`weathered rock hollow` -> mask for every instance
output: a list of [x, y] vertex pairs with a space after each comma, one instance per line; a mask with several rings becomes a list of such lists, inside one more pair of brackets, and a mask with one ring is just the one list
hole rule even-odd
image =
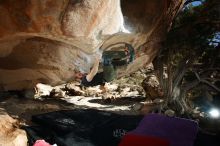
[[123, 76], [149, 64], [152, 60], [160, 47], [166, 33], [169, 28], [174, 17], [183, 4], [184, 0], [105, 0], [15, 0], [0, 0], [0, 90], [19, 90], [32, 88], [38, 82], [54, 85], [66, 82], [74, 79], [74, 71], [87, 72], [92, 65], [95, 54], [104, 50], [110, 45], [116, 44], [121, 42], [131, 44], [135, 49], [135, 61], [119, 71], [119, 76]]

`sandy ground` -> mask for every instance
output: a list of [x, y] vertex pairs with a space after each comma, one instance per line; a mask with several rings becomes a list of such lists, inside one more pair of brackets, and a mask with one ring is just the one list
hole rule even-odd
[[4, 109], [8, 114], [14, 118], [18, 119], [21, 121], [26, 123], [27, 124], [31, 123], [31, 116], [37, 114], [49, 112], [58, 110], [71, 109], [75, 108], [74, 105], [70, 104], [67, 103], [60, 100], [60, 101], [52, 99], [50, 100], [43, 100], [25, 99], [13, 97], [10, 97], [6, 99], [1, 101], [0, 104], [0, 108]]
[[15, 97], [10, 97], [2, 99], [1, 98], [0, 104], [0, 108], [4, 109], [11, 117], [18, 119], [23, 123], [26, 124], [32, 124], [31, 121], [31, 116], [37, 114], [45, 113], [60, 110], [69, 110], [77, 108], [92, 108], [102, 110], [109, 111], [122, 114], [139, 114], [139, 111], [136, 110], [135, 107], [140, 102], [145, 100], [145, 98], [137, 97], [135, 98], [127, 97], [123, 99], [120, 99], [112, 101], [104, 100], [103, 101], [101, 97], [90, 97], [75, 96], [71, 96], [61, 99], [53, 99], [49, 98], [45, 99], [31, 99]]
[[[108, 111], [115, 112], [121, 114], [140, 114], [141, 106], [146, 103], [145, 93], [141, 85], [142, 82], [153, 68], [149, 67], [138, 71], [128, 76], [115, 80], [108, 85], [108, 93], [106, 94], [108, 98], [102, 96], [105, 96], [99, 88], [99, 87], [88, 88], [84, 90], [79, 89], [79, 88], [75, 83], [71, 83], [53, 87], [46, 85], [41, 85], [42, 89], [39, 89], [39, 95], [36, 99], [36, 92], [35, 95], [30, 92], [24, 94], [19, 92], [12, 92], [0, 93], [0, 107], [7, 113], [14, 118], [18, 119], [24, 123], [27, 124], [31, 123], [31, 117], [32, 115], [61, 110], [66, 110], [78, 108], [91, 108]], [[51, 96], [52, 89], [56, 92]], [[76, 91], [78, 94], [78, 90], [81, 95], [76, 95]], [[152, 105], [149, 106], [152, 107]]]

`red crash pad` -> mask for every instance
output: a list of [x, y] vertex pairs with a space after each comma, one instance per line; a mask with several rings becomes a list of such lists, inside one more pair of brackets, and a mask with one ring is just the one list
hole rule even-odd
[[148, 136], [138, 135], [128, 134], [124, 136], [121, 141], [119, 145], [120, 146], [170, 146], [170, 142], [168, 140], [156, 137]]

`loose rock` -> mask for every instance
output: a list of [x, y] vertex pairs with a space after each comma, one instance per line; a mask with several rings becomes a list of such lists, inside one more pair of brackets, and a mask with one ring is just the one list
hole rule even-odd
[[165, 115], [169, 116], [170, 117], [174, 117], [175, 115], [175, 111], [174, 111], [170, 109], [169, 109], [165, 111]]

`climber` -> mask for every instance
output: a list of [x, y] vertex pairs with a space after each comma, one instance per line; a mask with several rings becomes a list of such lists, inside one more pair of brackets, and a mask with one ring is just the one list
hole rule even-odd
[[99, 85], [104, 86], [105, 84], [105, 82], [109, 82], [113, 80], [117, 77], [117, 66], [119, 66], [126, 65], [134, 60], [134, 50], [132, 46], [128, 44], [125, 44], [125, 47], [123, 51], [106, 51], [103, 53], [102, 60], [103, 68], [103, 72], [98, 72], [99, 64], [101, 57], [102, 56], [97, 55], [95, 59], [95, 61], [89, 73], [84, 75], [80, 73], [76, 73], [76, 75], [75, 75], [77, 79], [81, 79], [81, 86], [89, 87], [90, 86], [95, 86]]
[[82, 77], [81, 81], [81, 85], [86, 87], [93, 86], [101, 85], [103, 86], [105, 85], [105, 81], [103, 79], [103, 72], [98, 72], [100, 57], [98, 56], [96, 56], [95, 61], [92, 68], [91, 68], [90, 72]]
[[81, 86], [87, 87], [101, 85], [100, 89], [101, 88], [105, 89], [105, 82], [108, 82], [113, 80], [116, 76], [116, 71], [114, 66], [112, 65], [103, 66], [103, 70], [106, 72], [98, 72], [99, 65], [100, 59], [100, 57], [96, 56], [93, 66], [88, 74], [76, 73], [75, 72], [75, 77], [78, 81], [80, 78], [81, 82]]

